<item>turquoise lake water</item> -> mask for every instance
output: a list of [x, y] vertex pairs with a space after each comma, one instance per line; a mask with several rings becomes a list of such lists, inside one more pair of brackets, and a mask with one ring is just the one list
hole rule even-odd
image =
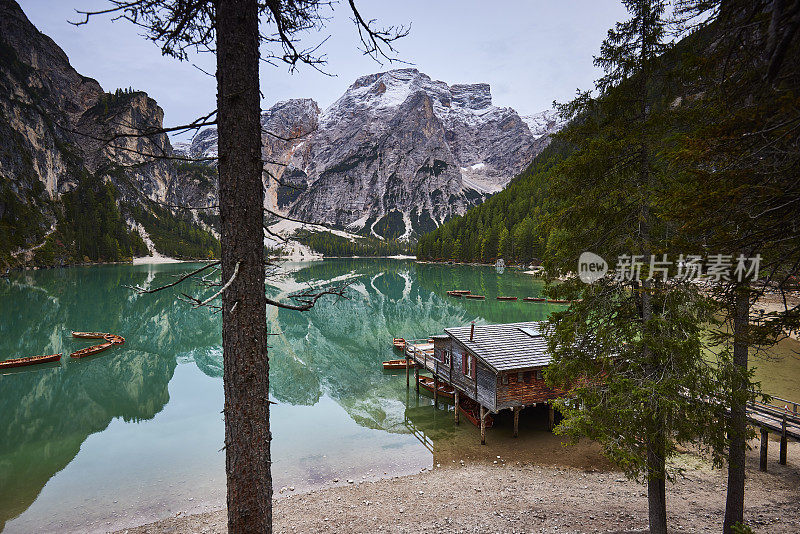
[[[194, 267], [190, 264], [114, 265], [12, 273], [10, 279], [0, 281], [0, 359], [63, 352], [62, 362], [0, 374], [0, 532], [101, 531], [224, 505], [223, 402], [220, 317], [204, 309], [196, 310], [175, 298], [180, 291], [200, 291], [191, 281], [182, 288], [149, 295], [136, 295], [124, 285], [160, 286]], [[425, 337], [471, 321], [496, 323], [545, 319], [558, 305], [495, 301], [496, 295], [538, 296], [542, 283], [513, 269], [499, 275], [493, 268], [418, 264], [409, 260], [341, 260], [284, 265], [283, 274], [270, 281], [270, 296], [281, 298], [300, 289], [348, 280], [348, 299], [328, 299], [306, 313], [269, 309], [270, 375], [273, 466], [276, 492], [283, 487], [305, 489], [408, 473], [465, 457], [485, 460], [506, 452], [531, 461], [596, 464], [596, 451], [584, 450], [580, 457], [561, 447], [535, 412], [525, 414], [521, 439], [510, 441], [510, 426], [500, 415], [496, 428], [488, 432], [490, 447], [479, 447], [478, 431], [466, 422], [456, 428], [446, 407], [406, 389], [405, 374], [383, 372], [381, 362], [392, 357], [391, 337]], [[800, 397], [800, 366], [791, 353], [798, 345], [792, 342], [777, 349], [785, 358], [765, 364], [758, 374], [774, 395]], [[126, 344], [83, 360], [71, 360], [67, 354], [92, 343], [71, 338], [71, 330], [112, 332], [126, 337]], [[487, 301], [466, 301], [445, 296], [449, 289], [468, 289], [487, 296]]]

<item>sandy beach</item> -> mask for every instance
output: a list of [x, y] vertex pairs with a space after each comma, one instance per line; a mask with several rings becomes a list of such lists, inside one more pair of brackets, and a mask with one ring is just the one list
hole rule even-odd
[[[275, 533], [317, 532], [476, 532], [572, 532], [647, 532], [647, 502], [645, 486], [626, 480], [617, 470], [534, 465], [501, 456], [492, 461], [451, 461], [412, 476], [349, 484], [300, 494], [276, 494], [274, 510]], [[795, 533], [800, 522], [800, 504], [796, 497], [796, 489], [800, 483], [800, 443], [789, 442], [787, 466], [777, 464], [777, 443], [770, 446], [769, 473], [758, 471], [757, 441], [753, 441], [748, 456], [748, 474], [745, 518], [756, 532]], [[726, 471], [712, 469], [710, 465], [693, 454], [685, 452], [675, 463], [686, 468], [685, 477], [668, 486], [668, 510], [671, 530], [678, 532], [720, 532], [725, 505]], [[128, 534], [156, 534], [221, 533], [226, 531], [226, 517], [224, 509], [202, 514], [186, 516], [179, 512], [176, 517], [122, 531]]]
[[180, 263], [185, 260], [181, 260], [161, 255], [157, 253], [152, 254], [154, 255], [133, 258], [132, 262], [134, 265], [151, 264], [163, 264]]

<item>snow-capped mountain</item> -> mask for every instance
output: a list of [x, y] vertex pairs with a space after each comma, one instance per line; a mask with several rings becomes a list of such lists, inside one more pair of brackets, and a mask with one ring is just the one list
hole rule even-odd
[[[262, 115], [264, 158], [271, 163], [265, 176], [268, 207], [303, 220], [332, 225], [349, 231], [388, 238], [405, 238], [434, 229], [448, 218], [464, 213], [469, 207], [483, 201], [487, 195], [500, 190], [546, 146], [556, 123], [547, 131], [548, 122], [541, 118], [535, 133], [513, 109], [493, 106], [489, 84], [449, 85], [410, 68], [360, 76], [335, 103], [322, 112], [312, 99], [281, 101]], [[194, 156], [216, 155], [216, 130], [210, 128], [199, 133], [189, 147], [181, 148]]]
[[566, 122], [559, 114], [557, 110], [549, 109], [531, 115], [521, 116], [522, 119], [528, 126], [535, 139], [539, 139], [543, 137], [548, 136], [558, 131], [564, 126]]

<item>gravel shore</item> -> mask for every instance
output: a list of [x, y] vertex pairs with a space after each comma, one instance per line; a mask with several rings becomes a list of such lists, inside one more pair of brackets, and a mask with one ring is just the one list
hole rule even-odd
[[[529, 532], [643, 532], [647, 530], [647, 500], [644, 486], [627, 480], [617, 471], [531, 465], [501, 457], [494, 462], [453, 461], [416, 475], [328, 488], [303, 494], [276, 495], [274, 509], [275, 533], [326, 532], [366, 533], [371, 532], [501, 532], [506, 533]], [[754, 441], [748, 455], [746, 519], [757, 532], [797, 534], [800, 523], [800, 504], [795, 493], [800, 485], [800, 444], [789, 442], [788, 465], [782, 466], [777, 463], [777, 444], [770, 446], [769, 473], [758, 472], [758, 443]], [[714, 469], [694, 455], [686, 453], [677, 460], [686, 470], [685, 477], [668, 486], [668, 511], [671, 530], [675, 532], [720, 532], [725, 503], [726, 471]], [[225, 533], [226, 518], [224, 509], [203, 514], [175, 517], [123, 531], [129, 534], [156, 534]]]

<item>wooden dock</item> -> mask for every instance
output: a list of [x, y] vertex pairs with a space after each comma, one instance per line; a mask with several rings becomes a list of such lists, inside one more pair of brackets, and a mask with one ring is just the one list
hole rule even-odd
[[760, 471], [767, 471], [768, 434], [772, 432], [780, 435], [780, 442], [779, 463], [785, 466], [787, 454], [787, 440], [792, 439], [800, 442], [800, 416], [798, 403], [777, 397], [772, 397], [769, 403], [754, 402], [747, 405], [747, 417], [750, 424], [759, 427], [761, 436], [760, 461]]

